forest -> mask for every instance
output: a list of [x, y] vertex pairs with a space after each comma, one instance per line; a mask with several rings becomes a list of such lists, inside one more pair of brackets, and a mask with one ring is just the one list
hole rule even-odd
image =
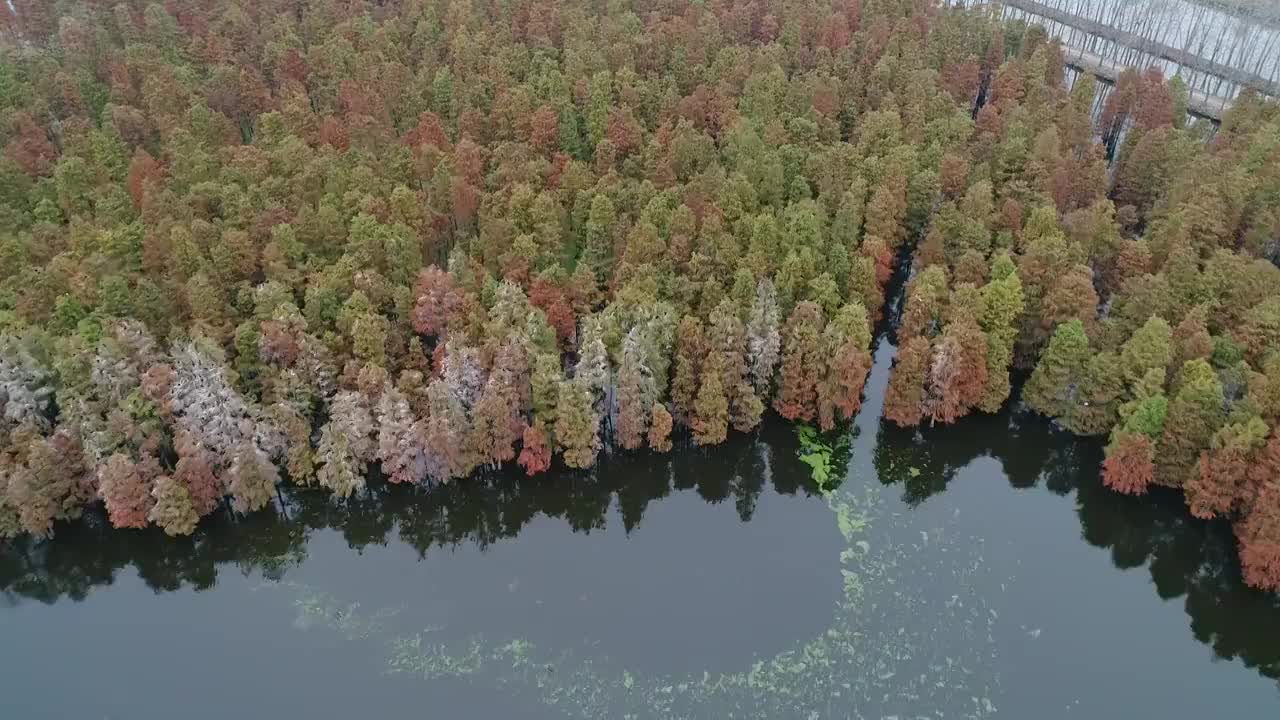
[[[897, 425], [946, 424], [1003, 408], [1024, 376], [1020, 401], [1072, 433], [1107, 439], [1103, 483], [1121, 494], [1180, 487], [1194, 516], [1231, 521], [1248, 583], [1280, 589], [1280, 107], [1245, 91], [1219, 127], [1188, 121], [1186, 85], [1155, 70], [1125, 72], [1095, 118], [1093, 78], [1065, 85], [1062, 49], [1040, 29], [925, 0], [510, 1], [218, 0], [16, 0], [0, 10], [0, 536], [45, 536], [101, 501], [112, 526], [188, 534], [219, 508], [246, 514], [271, 504], [282, 481], [351, 499], [376, 474], [393, 483], [447, 483], [516, 462], [528, 475], [592, 466], [601, 451], [668, 452], [676, 441], [708, 446], [756, 428], [766, 411], [831, 432], [859, 412], [875, 323], [894, 322], [899, 343], [884, 415]], [[900, 317], [886, 317], [886, 287], [896, 271], [910, 276]]]

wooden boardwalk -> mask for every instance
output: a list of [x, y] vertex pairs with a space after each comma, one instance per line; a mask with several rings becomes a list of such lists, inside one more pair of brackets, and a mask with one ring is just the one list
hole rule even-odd
[[[1249, 71], [1210, 60], [1183, 49], [1175, 48], [1134, 33], [1118, 29], [1092, 19], [1068, 13], [1035, 0], [999, 0], [998, 3], [1108, 40], [1179, 65], [1192, 70], [1224, 79], [1238, 86], [1253, 88], [1266, 95], [1280, 97], [1280, 84]], [[1073, 53], [1080, 49], [1072, 48]]]
[[[1088, 72], [1101, 79], [1114, 84], [1122, 72], [1130, 67], [1075, 47], [1063, 45], [1063, 52], [1067, 65], [1083, 72]], [[1230, 98], [1208, 94], [1197, 90], [1189, 90], [1188, 111], [1197, 116], [1220, 122], [1232, 103]]]

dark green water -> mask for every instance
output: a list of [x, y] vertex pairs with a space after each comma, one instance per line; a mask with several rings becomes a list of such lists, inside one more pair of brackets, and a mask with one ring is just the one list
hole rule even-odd
[[1034, 417], [1013, 412], [916, 434], [881, 426], [877, 418], [893, 349], [882, 342], [839, 487], [826, 493], [812, 482], [793, 430], [777, 422], [714, 449], [679, 448], [669, 456], [614, 455], [589, 475], [561, 473], [534, 482], [499, 477], [429, 491], [381, 487], [343, 506], [309, 493], [288, 493], [275, 513], [211, 522], [192, 539], [171, 540], [156, 532], [108, 531], [97, 521], [59, 529], [56, 542], [0, 549], [0, 718], [351, 718], [840, 717], [1178, 718], [1280, 717], [1280, 599], [1242, 586], [1228, 528], [1190, 519], [1176, 494], [1134, 500], [1106, 492], [1098, 480], [1099, 447], [1061, 435]]

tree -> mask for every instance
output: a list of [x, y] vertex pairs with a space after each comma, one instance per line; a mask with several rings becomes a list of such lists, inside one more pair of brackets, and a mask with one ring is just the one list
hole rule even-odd
[[1083, 325], [1078, 319], [1059, 325], [1024, 390], [1024, 399], [1031, 408], [1050, 417], [1059, 418], [1066, 417], [1075, 402], [1075, 397], [1085, 376], [1090, 356], [1089, 341], [1085, 334]]
[[1103, 481], [1107, 487], [1122, 494], [1137, 495], [1144, 494], [1153, 482], [1155, 470], [1153, 460], [1155, 449], [1154, 444], [1149, 437], [1141, 434], [1124, 433], [1117, 436], [1107, 447], [1106, 458], [1103, 464]]
[[[724, 299], [712, 313], [706, 338], [710, 355], [707, 360], [707, 372], [713, 367], [720, 375], [721, 387], [729, 403], [730, 420], [734, 428], [741, 432], [748, 432], [759, 424], [763, 410], [763, 404], [754, 392], [746, 352], [749, 345], [745, 328], [738, 316], [732, 300]], [[704, 373], [703, 383], [705, 387], [706, 379]]]
[[1122, 349], [1121, 356], [1126, 381], [1131, 385], [1140, 381], [1152, 369], [1166, 369], [1173, 360], [1173, 331], [1165, 320], [1159, 317], [1152, 317], [1126, 342]]
[[8, 430], [15, 427], [26, 425], [42, 430], [49, 427], [48, 416], [54, 389], [50, 382], [50, 373], [31, 353], [18, 337], [0, 334], [0, 411], [0, 430]]
[[987, 378], [987, 338], [973, 321], [966, 319], [948, 325], [941, 338], [934, 346], [925, 385], [925, 392], [921, 400], [921, 411], [933, 422], [951, 423], [966, 414], [983, 399]]
[[369, 412], [365, 398], [356, 391], [342, 391], [335, 396], [330, 406], [330, 420], [321, 428], [320, 439], [316, 449], [316, 458], [318, 462], [317, 479], [320, 486], [329, 489], [336, 497], [347, 498], [354, 493], [364, 489], [368, 462], [373, 458], [375, 450], [371, 436], [373, 432], [373, 420]]
[[1099, 435], [1107, 433], [1115, 424], [1125, 395], [1125, 387], [1120, 358], [1113, 352], [1094, 353], [1089, 359], [1083, 375], [1076, 385], [1072, 400], [1066, 410], [1066, 414], [1057, 418], [1063, 427], [1078, 435]]
[[771, 395], [774, 376], [780, 358], [781, 336], [779, 329], [780, 314], [776, 291], [771, 281], [767, 278], [759, 280], [755, 300], [751, 307], [748, 323], [746, 327], [751, 380], [757, 396], [767, 398]]
[[1214, 343], [1207, 326], [1207, 308], [1202, 305], [1191, 309], [1173, 332], [1174, 351], [1169, 370], [1173, 370], [1182, 367], [1186, 362], [1197, 359], [1209, 359], [1213, 353]]
[[1179, 374], [1176, 391], [1169, 405], [1168, 416], [1157, 447], [1157, 481], [1179, 488], [1194, 473], [1200, 453], [1208, 447], [1224, 418], [1222, 385], [1209, 363], [1203, 360], [1193, 360], [1184, 365]]
[[711, 362], [706, 368], [694, 405], [694, 415], [691, 427], [694, 439], [700, 445], [714, 445], [723, 442], [726, 437], [729, 423], [729, 404], [721, 380], [722, 373], [717, 362]]
[[1120, 493], [1134, 495], [1143, 495], [1155, 480], [1155, 469], [1154, 460], [1156, 441], [1162, 433], [1168, 410], [1168, 400], [1161, 394], [1153, 394], [1139, 400], [1122, 412], [1126, 414], [1125, 420], [1112, 434], [1103, 466], [1103, 481], [1106, 486]]
[[655, 403], [651, 411], [651, 422], [647, 438], [647, 442], [652, 449], [661, 453], [670, 452], [672, 445], [670, 437], [673, 426], [673, 418], [663, 403]]
[[83, 465], [83, 450], [80, 439], [60, 427], [52, 436], [31, 438], [27, 442], [25, 450], [26, 463], [12, 471], [9, 483], [10, 499], [17, 507], [22, 529], [34, 536], [52, 536], [54, 521], [77, 519], [93, 493], [89, 474]]
[[884, 407], [884, 414], [886, 418], [901, 426], [908, 427], [918, 425], [923, 415], [923, 387], [931, 365], [930, 344], [928, 339], [917, 336], [906, 341], [899, 349], [885, 396]]
[[614, 238], [613, 233], [617, 221], [614, 205], [608, 195], [597, 193], [591, 200], [589, 213], [585, 225], [584, 247], [581, 259], [584, 265], [593, 271], [598, 281], [606, 281], [612, 276]]
[[452, 276], [434, 265], [421, 270], [414, 289], [415, 300], [412, 315], [412, 321], [415, 331], [430, 336], [441, 336], [446, 333], [451, 323], [460, 320], [469, 309], [469, 305], [473, 302], [462, 288], [458, 288]]
[[983, 307], [980, 325], [988, 340], [987, 355], [987, 382], [983, 395], [977, 406], [985, 412], [993, 413], [998, 411], [1010, 394], [1009, 372], [1014, 359], [1014, 349], [1018, 334], [1019, 323], [1025, 307], [1021, 283], [1012, 262], [1007, 255], [1001, 255], [993, 262], [992, 279], [981, 290]]
[[779, 389], [774, 402], [775, 409], [787, 420], [813, 421], [817, 413], [818, 383], [825, 367], [820, 340], [824, 324], [821, 310], [816, 304], [807, 301], [798, 303], [788, 318], [784, 331], [782, 369]]
[[226, 493], [226, 487], [215, 471], [216, 459], [211, 452], [202, 446], [191, 433], [185, 431], [178, 434], [175, 444], [178, 460], [172, 474], [174, 480], [182, 485], [187, 492], [187, 501], [199, 518], [207, 515], [215, 509]]
[[523, 421], [518, 412], [515, 384], [512, 369], [495, 366], [473, 411], [472, 438], [478, 460], [495, 468], [515, 457], [514, 445], [521, 437], [523, 430]]
[[151, 493], [155, 502], [148, 515], [148, 520], [160, 527], [170, 536], [189, 535], [194, 532], [200, 517], [193, 505], [191, 497], [185, 485], [180, 481], [170, 476], [162, 475], [155, 480]]
[[687, 315], [681, 318], [676, 331], [676, 342], [675, 369], [670, 391], [673, 404], [674, 417], [684, 424], [689, 426], [694, 413], [694, 404], [698, 391], [698, 383], [702, 370], [705, 348], [702, 323], [697, 317]]
[[575, 379], [560, 382], [554, 436], [567, 466], [584, 470], [592, 465], [600, 448], [599, 427], [600, 420], [593, 407], [590, 389]]
[[425, 480], [427, 463], [426, 450], [421, 434], [421, 427], [415, 417], [405, 394], [389, 383], [383, 390], [377, 406], [377, 445], [376, 456], [390, 483], [417, 483]]
[[1209, 448], [1200, 455], [1197, 471], [1187, 477], [1185, 488], [1187, 502], [1193, 515], [1205, 519], [1229, 515], [1246, 500], [1245, 483], [1254, 460], [1254, 454], [1265, 445], [1268, 432], [1267, 424], [1255, 417], [1246, 422], [1235, 423], [1219, 429], [1214, 435]]
[[947, 280], [945, 268], [936, 264], [926, 268], [908, 283], [907, 297], [899, 328], [899, 337], [903, 340], [919, 336], [931, 338], [941, 329], [942, 315], [947, 297]]
[[819, 424], [825, 430], [833, 429], [836, 418], [850, 421], [860, 408], [862, 391], [872, 360], [869, 351], [871, 335], [866, 311], [859, 302], [855, 301], [842, 307], [825, 329], [823, 336], [824, 353], [827, 358], [825, 375], [819, 386]]
[[462, 403], [444, 379], [437, 379], [427, 387], [427, 399], [429, 413], [421, 430], [426, 451], [427, 475], [433, 482], [441, 483], [468, 475], [475, 465], [470, 455], [466, 439], [470, 433], [470, 422]]
[[580, 335], [579, 358], [574, 370], [574, 380], [591, 394], [592, 406], [598, 413], [601, 409], [610, 410], [605, 405], [608, 393], [612, 391], [612, 372], [605, 342], [603, 325], [599, 316], [584, 318]]
[[[1280, 470], [1280, 464], [1271, 465], [1272, 474], [1260, 482], [1251, 509], [1243, 521], [1236, 526], [1236, 534], [1240, 543], [1240, 557], [1243, 574], [1246, 582], [1256, 588], [1273, 591], [1280, 588], [1280, 481], [1275, 471]], [[1276, 452], [1277, 440], [1273, 438], [1270, 444], [1273, 449], [1272, 456], [1280, 459], [1280, 452]]]
[[618, 375], [619, 394], [618, 413], [618, 440], [624, 449], [635, 449], [643, 445], [649, 425], [651, 408], [656, 399], [656, 389], [651, 370], [647, 367], [646, 358], [638, 326], [629, 332], [623, 345], [622, 360]]
[[279, 478], [277, 469], [262, 450], [255, 446], [252, 441], [245, 441], [233, 454], [226, 472], [229, 479], [228, 488], [232, 498], [232, 508], [238, 513], [247, 513], [259, 510], [270, 504], [275, 494]]
[[129, 456], [122, 453], [114, 453], [100, 470], [98, 491], [104, 502], [112, 525], [117, 528], [141, 528], [146, 526], [151, 508], [155, 503], [151, 493], [151, 485], [156, 476], [161, 475], [159, 465], [152, 457], [141, 463], [134, 462]]
[[537, 424], [525, 426], [522, 435], [522, 448], [517, 461], [530, 477], [546, 471], [550, 467], [552, 456], [550, 442], [544, 430]]

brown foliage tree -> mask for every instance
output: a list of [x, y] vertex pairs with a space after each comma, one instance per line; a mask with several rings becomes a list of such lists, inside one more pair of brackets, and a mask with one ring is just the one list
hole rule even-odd
[[694, 404], [698, 391], [698, 379], [700, 375], [704, 352], [703, 324], [695, 316], [684, 316], [679, 322], [676, 333], [676, 351], [673, 378], [670, 391], [673, 405], [674, 417], [683, 424], [689, 425], [694, 414]]
[[648, 446], [657, 452], [664, 453], [670, 451], [672, 444], [670, 437], [673, 427], [673, 418], [663, 403], [655, 403], [651, 411], [651, 421], [647, 437]]
[[540, 425], [535, 423], [524, 428], [522, 435], [522, 448], [518, 458], [518, 462], [529, 477], [533, 476], [546, 471], [550, 467], [552, 456], [549, 439]]
[[39, 177], [46, 176], [51, 173], [59, 153], [42, 128], [27, 113], [19, 113], [10, 121], [14, 126], [10, 141], [6, 147], [6, 154], [29, 175]]
[[810, 422], [817, 416], [818, 384], [825, 367], [821, 344], [821, 335], [824, 323], [821, 309], [813, 302], [805, 301], [796, 305], [785, 325], [783, 336], [783, 356], [780, 383], [773, 407], [786, 419]]
[[1244, 521], [1236, 525], [1236, 534], [1240, 544], [1240, 561], [1245, 581], [1253, 587], [1265, 590], [1280, 590], [1280, 464], [1271, 468], [1277, 472], [1260, 484], [1251, 509]]
[[161, 474], [159, 464], [152, 458], [136, 463], [127, 455], [115, 452], [106, 462], [99, 473], [99, 494], [104, 501], [111, 524], [117, 528], [142, 528], [147, 525], [149, 512], [154, 504], [154, 499], [151, 494], [151, 485], [155, 477]]
[[923, 415], [923, 387], [930, 365], [930, 342], [924, 337], [913, 337], [900, 347], [898, 353], [885, 397], [884, 415], [888, 419], [902, 426], [907, 427], [918, 425]]
[[202, 517], [210, 513], [215, 509], [226, 493], [226, 488], [215, 472], [216, 459], [213, 453], [201, 445], [191, 433], [183, 431], [176, 437], [175, 448], [178, 454], [178, 460], [172, 477], [186, 489], [188, 501], [198, 516]]
[[1103, 464], [1103, 482], [1109, 488], [1122, 494], [1135, 495], [1143, 495], [1154, 481], [1155, 466], [1153, 461], [1155, 448], [1150, 436], [1140, 433], [1122, 433], [1108, 446], [1106, 457]]
[[140, 209], [143, 207], [143, 202], [147, 184], [158, 181], [162, 175], [162, 169], [159, 163], [144, 149], [139, 146], [135, 151], [129, 166], [126, 184], [136, 207]]

